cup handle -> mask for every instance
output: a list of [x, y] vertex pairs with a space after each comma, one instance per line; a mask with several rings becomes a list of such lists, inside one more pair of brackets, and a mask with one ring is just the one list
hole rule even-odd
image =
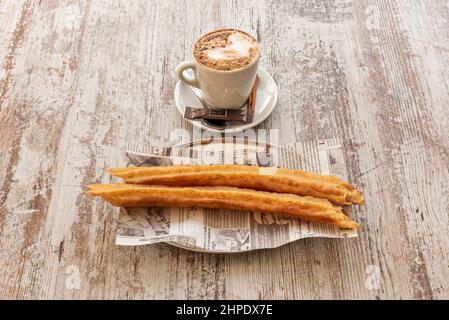
[[[191, 61], [187, 61], [179, 64], [176, 69], [176, 72], [180, 80], [188, 85], [198, 88], [200, 88], [199, 83], [197, 79], [196, 72], [197, 68], [195, 62]], [[194, 74], [194, 76], [184, 75], [184, 71], [188, 69], [189, 69], [193, 70]]]

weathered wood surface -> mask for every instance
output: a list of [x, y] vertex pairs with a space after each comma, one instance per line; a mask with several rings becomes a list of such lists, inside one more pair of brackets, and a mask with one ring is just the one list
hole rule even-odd
[[[449, 298], [449, 55], [449, 1], [389, 0], [209, 1], [48, 1], [0, 0], [0, 298], [106, 298], [277, 298]], [[225, 26], [237, 27], [257, 35], [261, 42], [263, 55], [262, 65], [273, 75], [281, 89], [279, 104], [272, 116], [259, 127], [279, 129], [281, 143], [336, 136], [343, 140], [351, 181], [362, 188], [367, 198], [367, 206], [356, 213], [364, 227], [359, 238], [350, 240], [307, 239], [276, 249], [236, 255], [213, 255], [193, 253], [165, 245], [132, 248], [113, 245], [118, 211], [100, 201], [87, 198], [83, 192], [85, 183], [110, 180], [102, 169], [119, 164], [123, 147], [130, 142], [166, 141], [175, 128], [193, 129], [174, 111], [173, 93], [175, 81], [174, 68], [181, 61], [189, 58], [192, 41], [206, 31]]]

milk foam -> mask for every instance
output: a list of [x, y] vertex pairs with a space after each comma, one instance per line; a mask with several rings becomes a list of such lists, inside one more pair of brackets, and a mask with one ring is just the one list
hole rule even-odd
[[250, 64], [257, 59], [259, 52], [259, 46], [257, 40], [247, 33], [233, 29], [221, 29], [206, 34], [198, 40], [194, 46], [193, 54], [199, 63], [212, 69], [228, 71], [242, 68]]
[[228, 36], [228, 44], [224, 47], [216, 48], [211, 50], [207, 52], [207, 55], [210, 59], [218, 61], [223, 60], [233, 60], [250, 56], [250, 49], [257, 47], [257, 43], [252, 42], [246, 37], [240, 33], [234, 33]]

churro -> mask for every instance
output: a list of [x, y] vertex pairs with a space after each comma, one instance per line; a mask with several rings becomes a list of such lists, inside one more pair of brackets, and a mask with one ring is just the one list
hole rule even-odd
[[221, 186], [245, 188], [263, 191], [294, 194], [302, 196], [311, 196], [328, 200], [339, 205], [364, 204], [364, 198], [360, 191], [350, 184], [332, 176], [315, 174], [300, 170], [283, 169], [238, 165], [201, 165], [197, 166], [180, 166], [144, 167], [112, 168], [108, 170], [112, 175], [122, 178], [129, 183], [174, 186]]
[[148, 206], [171, 207], [194, 207], [217, 208], [287, 215], [309, 221], [332, 224], [345, 229], [357, 229], [360, 225], [348, 217], [340, 207], [332, 205], [328, 200], [296, 195], [276, 193], [229, 187], [175, 187], [155, 185], [121, 184], [95, 184], [89, 186], [88, 194], [101, 197], [115, 206], [124, 207], [144, 207]]

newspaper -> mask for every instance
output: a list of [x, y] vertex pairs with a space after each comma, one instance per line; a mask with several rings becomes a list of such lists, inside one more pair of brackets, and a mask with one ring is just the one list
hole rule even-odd
[[[116, 244], [134, 246], [164, 242], [191, 250], [221, 253], [228, 253], [278, 247], [293, 241], [309, 237], [344, 238], [356, 237], [358, 232], [350, 230], [340, 230], [337, 226], [303, 221], [295, 218], [270, 214], [199, 208], [167, 208], [152, 207], [148, 208], [122, 208], [120, 212], [116, 240]], [[229, 163], [265, 166], [273, 166], [272, 160], [275, 156], [278, 162], [276, 166], [333, 175], [343, 179], [347, 179], [342, 149], [337, 140], [321, 140], [278, 146], [273, 146], [255, 143], [239, 142], [224, 143], [220, 142], [194, 143], [178, 147], [167, 147], [151, 146], [147, 148], [145, 153], [130, 151], [126, 153], [128, 166], [163, 166], [179, 164], [194, 164]]]

